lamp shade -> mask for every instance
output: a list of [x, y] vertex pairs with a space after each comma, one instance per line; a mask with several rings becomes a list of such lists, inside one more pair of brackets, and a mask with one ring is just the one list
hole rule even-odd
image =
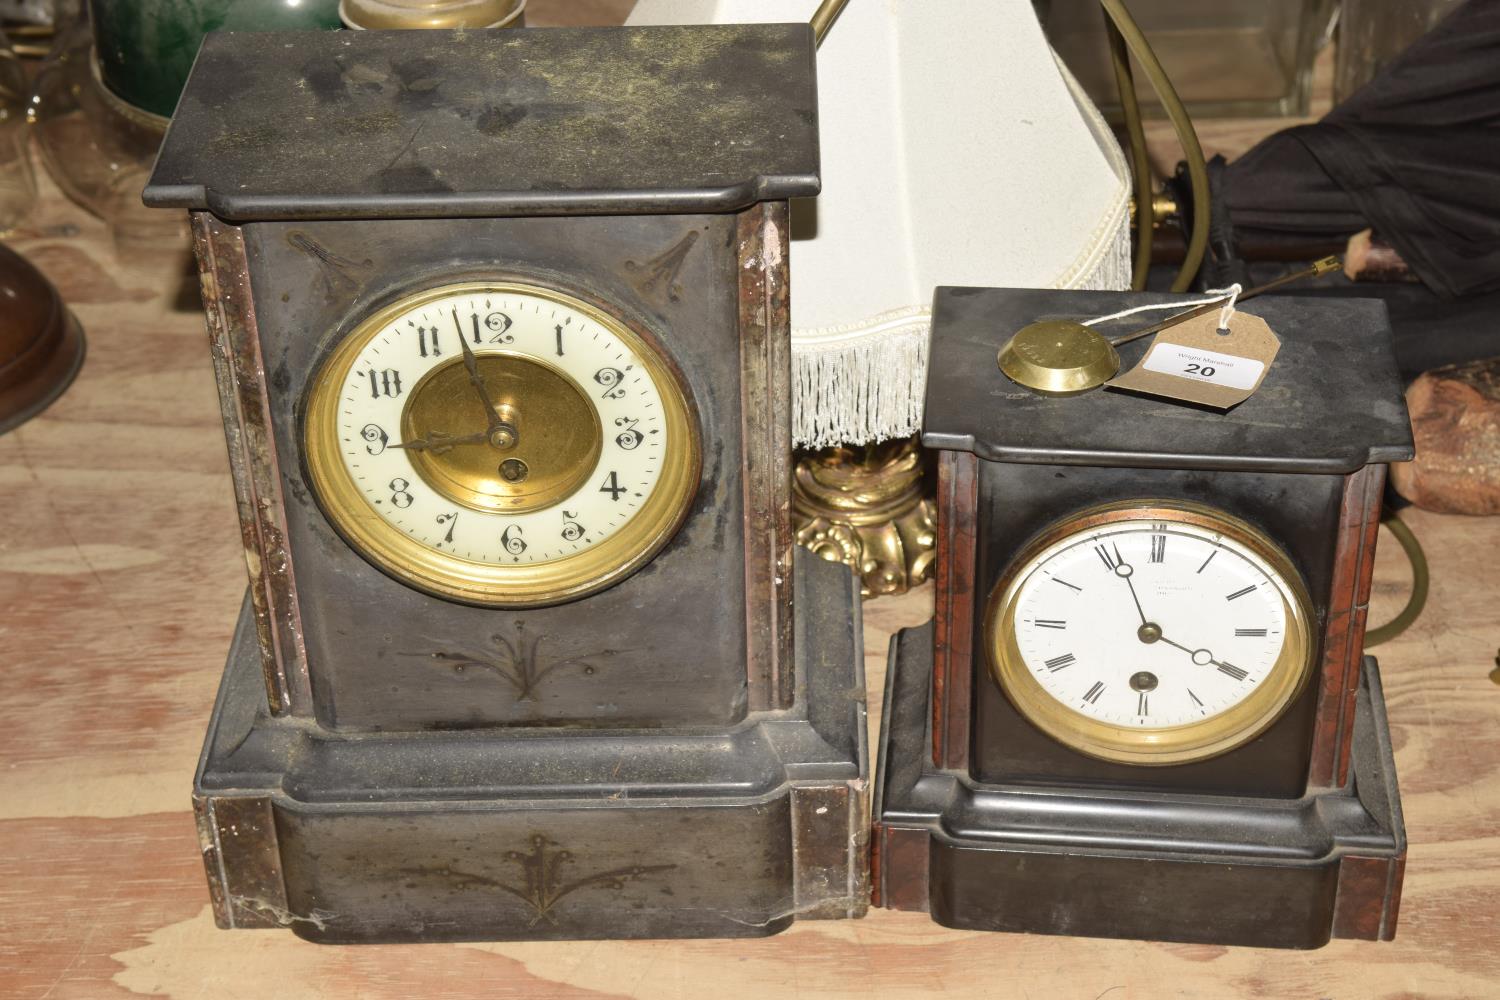
[[[819, 49], [823, 194], [792, 205], [794, 437], [802, 446], [860, 443], [913, 434], [920, 426], [931, 297], [937, 284], [1073, 288], [1129, 287], [1129, 169], [1107, 126], [1050, 50], [1028, 0], [851, 0]], [[628, 23], [655, 24], [807, 21], [819, 0], [638, 0]]]

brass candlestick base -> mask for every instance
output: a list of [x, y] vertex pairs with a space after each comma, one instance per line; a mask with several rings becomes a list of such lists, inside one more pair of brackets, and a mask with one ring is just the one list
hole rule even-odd
[[849, 565], [860, 575], [864, 597], [902, 593], [929, 578], [935, 555], [934, 509], [924, 490], [924, 457], [916, 437], [862, 446], [843, 446], [799, 453], [793, 475], [793, 520], [797, 542], [824, 559]]

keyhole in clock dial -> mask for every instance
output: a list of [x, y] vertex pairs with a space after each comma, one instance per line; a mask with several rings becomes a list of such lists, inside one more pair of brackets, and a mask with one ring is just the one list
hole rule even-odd
[[514, 484], [523, 482], [529, 476], [529, 469], [525, 462], [518, 459], [508, 459], [500, 464], [498, 472], [508, 482]]

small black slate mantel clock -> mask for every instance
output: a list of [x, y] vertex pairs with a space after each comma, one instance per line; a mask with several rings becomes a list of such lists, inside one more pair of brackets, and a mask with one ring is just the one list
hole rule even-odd
[[765, 935], [800, 917], [858, 916], [866, 905], [863, 718], [857, 592], [844, 570], [793, 557], [789, 519], [788, 199], [819, 190], [813, 36], [805, 24], [572, 30], [218, 34], [206, 38], [146, 192], [147, 203], [191, 210], [251, 585], [196, 782], [195, 802], [216, 917], [224, 927], [284, 926], [317, 941]]
[[1361, 656], [1385, 463], [1410, 458], [1414, 448], [1382, 305], [1358, 300], [1258, 299], [1252, 308], [1281, 336], [1282, 350], [1256, 395], [1226, 414], [1101, 390], [1070, 398], [1033, 396], [996, 370], [995, 352], [1015, 331], [1039, 319], [1081, 319], [1171, 297], [1112, 293], [943, 288], [936, 294], [923, 441], [939, 451], [939, 539], [935, 620], [893, 641], [872, 842], [877, 903], [963, 928], [1306, 948], [1336, 937], [1389, 938], [1394, 932], [1406, 850], [1376, 661]]

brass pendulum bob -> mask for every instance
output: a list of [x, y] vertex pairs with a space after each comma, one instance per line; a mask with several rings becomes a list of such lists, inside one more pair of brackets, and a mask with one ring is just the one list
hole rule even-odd
[[1116, 374], [1120, 365], [1119, 355], [1110, 342], [1095, 330], [1079, 322], [1064, 320], [1046, 320], [1028, 324], [1008, 340], [998, 353], [998, 363], [1001, 371], [1014, 382], [1037, 393], [1061, 396], [1085, 392], [1101, 385]]

